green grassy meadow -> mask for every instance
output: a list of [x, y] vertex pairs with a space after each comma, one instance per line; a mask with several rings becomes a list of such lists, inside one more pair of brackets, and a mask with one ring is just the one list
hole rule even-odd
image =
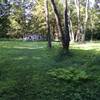
[[48, 49], [46, 45], [48, 44], [45, 42], [36, 42], [14, 41], [10, 41], [4, 40], [6, 41], [1, 40], [3, 41], [0, 41], [0, 100], [100, 100], [100, 42], [87, 43], [83, 44], [71, 44], [69, 54], [63, 54], [60, 45], [60, 43], [53, 43], [53, 46], [54, 45], [52, 49]]

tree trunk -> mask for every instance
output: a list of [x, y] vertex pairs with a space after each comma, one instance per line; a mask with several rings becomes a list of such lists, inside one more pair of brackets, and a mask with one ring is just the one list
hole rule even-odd
[[86, 2], [85, 13], [84, 26], [84, 33], [82, 37], [82, 42], [86, 41], [85, 40], [86, 33], [87, 25], [88, 16], [88, 12], [89, 0], [86, 0]]
[[48, 43], [48, 47], [51, 48], [52, 47], [51, 40], [50, 28], [49, 17], [48, 4], [48, 0], [45, 0], [45, 9], [46, 21], [47, 33]]
[[80, 0], [74, 0], [77, 12], [77, 32], [75, 41], [79, 42], [80, 40], [81, 42], [81, 33], [80, 29], [81, 25], [80, 20]]
[[[70, 41], [70, 37], [69, 37], [69, 28], [68, 28], [68, 15], [67, 15], [67, 9], [65, 9], [65, 20], [66, 22], [65, 22], [65, 32], [63, 31], [63, 29], [62, 29], [61, 20], [55, 3], [54, 0], [51, 0], [51, 4], [55, 14], [56, 22], [57, 23], [58, 31], [61, 38], [63, 49], [65, 49], [68, 50], [69, 49], [69, 41]], [[66, 5], [66, 8], [67, 8], [67, 5], [65, 4]], [[67, 33], [65, 34], [65, 33]]]
[[55, 14], [56, 21], [59, 34], [60, 38], [62, 36], [63, 32], [62, 28], [61, 21], [57, 8], [55, 3], [54, 0], [51, 0], [51, 4]]
[[91, 41], [93, 41], [94, 30], [93, 19], [93, 15], [90, 15], [91, 27]]
[[70, 27], [69, 28], [70, 32], [70, 36], [71, 42], [72, 42], [76, 41], [74, 39], [74, 35], [73, 28], [72, 21], [73, 20], [69, 19], [70, 21]]
[[64, 47], [65, 45], [64, 49], [65, 47], [68, 51], [69, 47], [70, 38], [69, 31], [69, 23], [68, 18], [69, 20], [68, 15], [68, 7], [67, 0], [65, 0], [65, 4], [64, 15], [64, 19], [65, 25], [64, 23], [65, 28], [64, 37], [63, 36], [64, 40]]
[[[74, 35], [72, 22], [70, 12], [71, 14], [70, 9], [68, 9], [68, 14], [69, 20], [68, 18], [69, 22], [69, 30], [70, 38], [71, 42], [74, 42]], [[70, 4], [70, 0], [69, 1], [69, 6], [72, 6]]]

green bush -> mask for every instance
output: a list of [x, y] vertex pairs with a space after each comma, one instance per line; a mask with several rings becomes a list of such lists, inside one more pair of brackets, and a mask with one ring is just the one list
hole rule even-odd
[[[88, 74], [85, 70], [74, 68], [57, 68], [59, 69], [50, 70], [48, 73], [49, 77], [50, 75], [51, 82], [54, 82], [55, 86], [58, 91], [57, 93], [60, 94], [61, 98], [61, 100], [99, 100], [100, 98], [99, 94], [100, 90], [100, 84], [98, 79], [96, 76], [95, 78], [89, 75]], [[55, 92], [56, 94], [56, 91]]]
[[48, 73], [49, 75], [57, 79], [61, 79], [69, 81], [83, 81], [90, 80], [91, 79], [89, 75], [83, 70], [71, 68], [67, 69], [61, 68], [57, 68], [59, 69], [50, 70]]

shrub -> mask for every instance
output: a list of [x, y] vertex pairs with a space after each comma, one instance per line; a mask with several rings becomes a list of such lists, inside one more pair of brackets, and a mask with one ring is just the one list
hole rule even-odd
[[58, 69], [51, 70], [47, 73], [52, 77], [57, 79], [61, 79], [69, 81], [83, 81], [90, 80], [91, 79], [89, 75], [83, 70], [72, 68], [66, 69], [62, 68], [58, 68]]

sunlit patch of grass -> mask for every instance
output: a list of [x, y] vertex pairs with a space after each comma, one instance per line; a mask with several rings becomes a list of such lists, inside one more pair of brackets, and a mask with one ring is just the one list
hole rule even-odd
[[78, 49], [87, 50], [93, 50], [100, 51], [100, 43], [98, 41], [98, 43], [86, 42], [88, 43], [85, 43], [81, 44], [83, 43], [77, 44], [71, 44], [71, 48], [77, 49], [78, 47]]

